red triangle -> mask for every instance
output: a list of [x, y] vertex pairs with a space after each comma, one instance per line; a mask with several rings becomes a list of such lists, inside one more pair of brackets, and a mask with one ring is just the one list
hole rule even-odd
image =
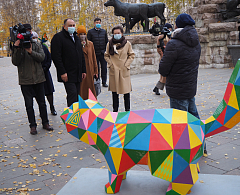
[[225, 108], [219, 116], [218, 115], [217, 121], [223, 125], [224, 124], [225, 114], [226, 116], [227, 105]]
[[65, 114], [60, 116], [65, 122], [67, 118], [69, 113]]
[[68, 132], [69, 132], [77, 128], [78, 128], [78, 127], [70, 125], [71, 124], [66, 123], [66, 127]]
[[129, 157], [127, 153], [123, 150], [121, 160], [118, 174], [120, 174], [124, 172], [129, 169], [135, 165], [134, 161]]
[[97, 101], [96, 97], [94, 96], [90, 88], [89, 89], [88, 99], [95, 101]]
[[112, 125], [104, 130], [105, 131], [102, 131], [99, 133], [98, 134], [107, 145], [109, 146], [109, 142], [110, 142], [113, 129], [114, 125], [115, 124]]
[[173, 149], [162, 136], [156, 128], [152, 125], [151, 129], [150, 142], [149, 147], [149, 151], [164, 150], [171, 150]]
[[229, 129], [230, 128], [224, 127], [226, 126], [222, 126], [218, 128], [218, 129], [206, 134], [205, 137], [205, 138], [216, 134], [220, 133]]
[[97, 117], [90, 109], [89, 114], [88, 123], [88, 127], [87, 127], [88, 129]]
[[151, 122], [145, 119], [133, 112], [130, 112], [130, 114], [128, 118], [127, 124], [136, 123], [149, 123]]
[[170, 125], [172, 126], [172, 130], [173, 144], [174, 149], [176, 145], [177, 144], [179, 139], [181, 136], [187, 125], [186, 123], [184, 124], [174, 124]]
[[137, 164], [148, 165], [148, 151]]
[[223, 98], [227, 104], [228, 104], [231, 94], [233, 86], [233, 84], [229, 83], [228, 83], [226, 91], [224, 95], [224, 98]]
[[89, 134], [88, 132], [87, 132], [89, 143], [89, 145], [96, 145], [96, 144], [92, 138]]
[[200, 146], [196, 146], [196, 147], [191, 149], [190, 152], [190, 162], [191, 162], [199, 150], [201, 146], [202, 148], [202, 145], [198, 145]]

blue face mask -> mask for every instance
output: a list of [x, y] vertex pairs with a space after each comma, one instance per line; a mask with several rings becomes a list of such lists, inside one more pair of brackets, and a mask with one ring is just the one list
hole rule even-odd
[[101, 24], [96, 24], [96, 28], [101, 28]]
[[68, 30], [69, 34], [73, 34], [75, 31], [75, 27], [68, 27]]
[[122, 38], [122, 35], [120, 34], [114, 34], [113, 36], [115, 40], [118, 40]]
[[171, 30], [169, 33], [166, 34], [169, 36], [171, 36], [172, 32]]

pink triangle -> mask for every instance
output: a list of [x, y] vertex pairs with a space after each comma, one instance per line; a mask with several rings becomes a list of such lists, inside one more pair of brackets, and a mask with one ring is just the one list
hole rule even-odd
[[88, 132], [87, 133], [88, 135], [89, 145], [96, 145], [96, 144], [93, 140], [91, 136], [90, 136]]
[[167, 192], [171, 190], [172, 188], [172, 183], [170, 183], [168, 187]]
[[143, 118], [135, 113], [131, 111], [129, 116], [128, 119], [127, 123], [129, 124], [134, 123], [149, 123], [151, 122]]
[[94, 96], [90, 88], [89, 89], [88, 99], [95, 101], [97, 101], [96, 97]]
[[118, 112], [110, 112], [111, 115], [114, 122], [116, 121], [118, 114]]
[[201, 130], [202, 140], [201, 141], [203, 142], [205, 136], [203, 132], [202, 127]]
[[118, 175], [112, 174], [111, 177], [111, 184], [112, 184], [117, 176]]
[[99, 118], [104, 119], [106, 119], [104, 118], [108, 115], [109, 111], [105, 109], [104, 108], [98, 116]]
[[90, 110], [88, 110], [82, 114], [81, 117], [86, 128], [88, 126], [89, 116], [89, 114]]
[[111, 139], [112, 131], [113, 131], [114, 123], [113, 125], [107, 128], [103, 131], [99, 133], [98, 134], [104, 142], [105, 142], [108, 146]]

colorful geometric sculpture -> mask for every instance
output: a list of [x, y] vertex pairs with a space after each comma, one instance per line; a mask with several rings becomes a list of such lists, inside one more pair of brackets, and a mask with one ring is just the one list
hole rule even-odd
[[240, 97], [240, 61], [238, 61], [230, 79], [223, 99], [213, 115], [204, 122], [185, 111], [174, 109], [162, 109], [142, 110], [123, 112], [111, 112], [98, 103], [91, 91], [89, 91], [89, 99], [84, 101], [79, 95], [79, 101], [64, 110], [61, 117], [66, 126], [68, 132], [82, 141], [99, 150], [104, 156], [108, 165], [109, 175], [109, 181], [105, 186], [106, 193], [114, 193], [119, 192], [122, 180], [126, 178], [127, 171], [137, 164], [141, 164], [148, 165], [152, 175], [171, 182], [166, 193], [168, 195], [186, 195], [198, 179], [199, 168], [198, 161], [203, 155], [203, 149], [205, 138], [229, 129], [236, 125], [240, 120], [240, 113], [239, 109]]

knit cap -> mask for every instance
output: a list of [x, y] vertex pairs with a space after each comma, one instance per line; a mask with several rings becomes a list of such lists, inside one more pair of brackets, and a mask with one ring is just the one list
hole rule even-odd
[[176, 19], [176, 26], [179, 28], [183, 28], [188, 25], [195, 25], [195, 21], [193, 20], [191, 16], [185, 13], [178, 15], [178, 17]]
[[85, 26], [81, 25], [79, 27], [78, 25], [77, 32], [79, 34], [83, 33], [86, 34], [86, 30]]

